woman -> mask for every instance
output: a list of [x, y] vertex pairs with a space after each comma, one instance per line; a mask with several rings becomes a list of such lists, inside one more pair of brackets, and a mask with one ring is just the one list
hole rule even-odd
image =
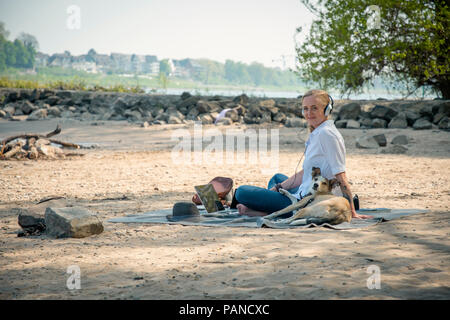
[[[267, 189], [245, 185], [237, 188], [235, 196], [238, 203], [237, 208], [240, 214], [252, 216], [263, 216], [282, 209], [292, 204], [288, 198], [276, 191], [280, 188], [286, 189], [298, 199], [304, 198], [311, 181], [312, 166], [320, 168], [322, 176], [328, 179], [336, 178], [340, 184], [341, 192], [348, 200], [353, 198], [345, 171], [345, 146], [342, 136], [335, 126], [333, 120], [327, 120], [332, 108], [332, 99], [325, 90], [310, 90], [302, 96], [302, 113], [308, 123], [310, 132], [304, 155], [303, 169], [289, 178], [281, 174], [274, 175], [269, 182]], [[349, 200], [353, 218], [373, 218], [370, 216], [357, 214], [353, 202]]]

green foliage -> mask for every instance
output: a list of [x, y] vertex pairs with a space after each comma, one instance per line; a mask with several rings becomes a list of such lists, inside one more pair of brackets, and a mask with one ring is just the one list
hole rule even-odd
[[172, 71], [167, 58], [164, 60], [160, 61], [160, 74], [165, 74], [163, 75], [168, 76]]
[[32, 68], [34, 65], [35, 56], [38, 45], [37, 41], [34, 36], [23, 33], [16, 39], [12, 42], [8, 40], [5, 35], [8, 35], [8, 32], [6, 31], [2, 22], [0, 22], [0, 71], [4, 71], [7, 67], [26, 68]]
[[[435, 92], [439, 92], [445, 99], [450, 99], [449, 27], [450, 15], [448, 1], [398, 0], [356, 0], [352, 1], [340, 0], [329, 1], [319, 0], [315, 3], [309, 0], [302, 0], [303, 4], [318, 17], [313, 22], [307, 38], [297, 49], [300, 67], [296, 70], [299, 75], [326, 88], [338, 88], [343, 93], [360, 92], [365, 85], [369, 85], [378, 77], [388, 78], [393, 82], [405, 87], [410, 94], [422, 86], [430, 88]], [[378, 10], [379, 20], [375, 20]]]
[[65, 90], [90, 91], [114, 92], [137, 93], [146, 93], [143, 89], [138, 86], [132, 87], [127, 87], [121, 84], [117, 84], [112, 86], [106, 87], [97, 84], [91, 85], [87, 85], [85, 81], [76, 79], [69, 81], [63, 81], [59, 80], [46, 82], [42, 82], [33, 80], [12, 80], [7, 77], [0, 77], [0, 88], [13, 88], [36, 89], [48, 88], [52, 89]]

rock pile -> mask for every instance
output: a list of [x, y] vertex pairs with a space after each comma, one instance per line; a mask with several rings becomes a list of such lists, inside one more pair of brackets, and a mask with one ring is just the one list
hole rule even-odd
[[336, 120], [336, 126], [339, 128], [404, 128], [411, 127], [417, 130], [432, 129], [434, 125], [443, 130], [449, 130], [450, 105], [450, 101], [446, 100], [432, 100], [430, 101], [402, 101], [386, 103], [387, 102], [370, 103], [366, 104], [353, 102], [341, 106]]
[[[16, 121], [24, 120], [31, 121], [52, 118], [70, 118], [82, 121], [111, 120], [125, 120], [138, 123], [143, 127], [161, 124], [178, 124], [199, 121], [205, 124], [229, 125], [233, 123], [259, 124], [276, 123], [289, 127], [306, 127], [306, 122], [301, 115], [301, 99], [276, 98], [272, 99], [249, 97], [244, 94], [235, 97], [211, 96], [194, 96], [187, 92], [179, 96], [175, 95], [134, 94], [124, 93], [57, 90], [0, 89], [0, 118]], [[336, 100], [333, 116], [339, 128], [401, 128], [428, 129], [432, 127], [449, 130], [450, 101], [439, 100], [419, 101], [404, 100], [390, 101], [385, 100], [344, 102]]]

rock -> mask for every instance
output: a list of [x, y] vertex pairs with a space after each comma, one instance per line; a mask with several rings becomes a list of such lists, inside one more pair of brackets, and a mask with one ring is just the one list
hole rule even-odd
[[349, 120], [338, 120], [334, 122], [336, 123], [335, 124], [336, 128], [346, 128], [347, 122]]
[[417, 130], [421, 130], [430, 129], [432, 128], [432, 123], [426, 118], [420, 118], [416, 120], [413, 125], [413, 129]]
[[420, 117], [420, 115], [414, 112], [410, 111], [406, 111], [405, 113], [408, 126], [410, 126], [412, 127], [416, 120], [418, 120]]
[[55, 117], [59, 117], [61, 116], [61, 112], [59, 108], [57, 106], [53, 106], [48, 109], [48, 114], [53, 116]]
[[47, 118], [47, 109], [39, 109], [34, 111], [28, 116], [27, 121], [31, 121], [40, 120]]
[[3, 111], [11, 116], [13, 116], [15, 112], [16, 106], [16, 104], [12, 103], [8, 103], [3, 109]]
[[96, 116], [87, 111], [81, 114], [80, 119], [83, 121], [89, 121], [96, 120]]
[[50, 96], [45, 99], [45, 103], [46, 103], [52, 106], [53, 105], [60, 104], [60, 100], [61, 100], [58, 96], [54, 95], [52, 96]]
[[371, 128], [372, 124], [372, 119], [368, 118], [361, 118], [359, 121], [362, 127]]
[[226, 111], [224, 118], [228, 118], [233, 122], [237, 122], [239, 119], [239, 115], [237, 110], [233, 109]]
[[0, 118], [6, 118], [6, 112], [4, 110], [0, 110]]
[[30, 102], [31, 101], [26, 100], [22, 102], [21, 107], [23, 113], [27, 115], [28, 115], [34, 111], [38, 109], [39, 108]]
[[386, 124], [387, 124], [386, 120], [379, 118], [374, 118], [376, 119], [372, 119], [371, 123], [371, 127], [374, 128], [386, 128]]
[[269, 100], [264, 100], [259, 102], [259, 108], [263, 111], [270, 111], [272, 117], [273, 116], [274, 116], [278, 113], [279, 109], [274, 105], [276, 104], [274, 100], [272, 99], [267, 99]]
[[237, 112], [239, 116], [243, 116], [247, 111], [245, 107], [239, 104], [237, 106], [232, 109], [236, 111], [237, 111]]
[[302, 118], [294, 117], [290, 117], [292, 118], [287, 118], [285, 124], [286, 127], [295, 127], [306, 128], [307, 126], [308, 125], [306, 120]]
[[405, 113], [401, 112], [400, 112], [389, 122], [388, 127], [389, 128], [400, 128], [402, 129], [407, 128], [408, 124]]
[[450, 129], [450, 122], [448, 117], [447, 116], [443, 118], [442, 118], [440, 122], [438, 123], [438, 127], [439, 129], [449, 131]]
[[180, 109], [187, 109], [196, 106], [197, 102], [200, 101], [200, 98], [196, 96], [192, 96], [184, 100], [182, 100], [177, 104], [177, 108]]
[[285, 122], [287, 118], [285, 114], [281, 112], [279, 112], [273, 117], [273, 121], [283, 123]]
[[135, 110], [131, 110], [127, 109], [123, 114], [127, 119], [133, 122], [138, 122], [142, 121], [142, 115], [139, 111]]
[[438, 124], [442, 119], [443, 118], [446, 116], [444, 113], [438, 113], [434, 115], [433, 120], [433, 124]]
[[436, 104], [436, 108], [437, 110], [433, 113], [437, 114], [441, 113], [446, 115], [448, 118], [450, 115], [450, 100], [446, 100], [448, 101], [443, 101]]
[[167, 123], [163, 120], [155, 120], [154, 119], [153, 124], [160, 125], [166, 124]]
[[61, 111], [60, 117], [63, 118], [72, 118], [73, 116], [73, 112], [69, 111], [70, 110], [66, 110], [62, 112]]
[[127, 103], [123, 97], [118, 97], [113, 103], [112, 108], [116, 114], [118, 114], [122, 115], [125, 110], [129, 107]]
[[216, 124], [221, 125], [230, 125], [232, 124], [232, 120], [229, 118], [224, 117], [224, 118], [219, 119], [216, 123]]
[[359, 129], [360, 127], [360, 123], [358, 121], [350, 119], [351, 120], [348, 120], [346, 124], [346, 128], [353, 129]]
[[215, 112], [221, 110], [221, 108], [219, 104], [217, 102], [213, 101], [209, 101], [199, 100], [196, 105], [198, 110], [199, 114], [206, 113]]
[[263, 113], [263, 111], [260, 107], [260, 106], [256, 104], [252, 104], [247, 108], [247, 112], [248, 112], [250, 116], [255, 117], [261, 117]]
[[379, 135], [374, 135], [373, 138], [375, 139], [379, 146], [383, 147], [387, 145], [387, 141], [385, 135], [383, 134], [377, 134]]
[[168, 124], [180, 124], [184, 123], [181, 121], [183, 120], [178, 117], [174, 115], [170, 115], [167, 121]]
[[214, 121], [213, 117], [209, 114], [200, 114], [199, 116], [200, 118], [200, 122], [201, 120], [202, 124], [212, 124]]
[[269, 111], [264, 111], [261, 117], [261, 119], [259, 123], [270, 123], [272, 120], [272, 113]]
[[18, 216], [18, 225], [24, 230], [21, 232], [19, 232], [18, 236], [34, 235], [38, 235], [46, 229], [45, 220], [43, 215], [34, 213], [29, 211], [25, 209], [20, 209], [20, 212]]
[[399, 135], [397, 136], [396, 136], [392, 139], [391, 144], [401, 145], [405, 145], [408, 144], [408, 139], [406, 135]]
[[433, 116], [433, 105], [427, 104], [425, 104], [419, 111], [420, 116], [429, 120], [432, 120]]
[[375, 107], [371, 110], [370, 114], [371, 118], [379, 118], [383, 119], [387, 121], [391, 121], [398, 113], [397, 111], [389, 107], [381, 105], [375, 105]]
[[249, 124], [258, 124], [259, 122], [258, 118], [250, 114], [252, 113], [248, 112], [244, 114], [243, 119], [244, 123]]
[[180, 97], [182, 101], [183, 100], [186, 100], [191, 97], [193, 96], [188, 92], [183, 92]]
[[23, 110], [22, 112], [21, 108], [16, 108], [14, 114], [14, 116], [19, 116], [24, 115]]
[[379, 145], [378, 143], [373, 136], [362, 136], [356, 139], [356, 146], [357, 148], [366, 149], [375, 149], [379, 147]]
[[381, 153], [386, 154], [403, 154], [407, 152], [408, 150], [407, 148], [400, 145], [392, 145], [388, 147], [381, 150]]
[[245, 94], [241, 94], [243, 95], [237, 96], [233, 99], [233, 102], [235, 102], [242, 105], [247, 105], [249, 101], [249, 99], [247, 95]]
[[81, 207], [71, 207], [59, 208], [47, 207], [45, 214], [46, 233], [52, 236], [58, 238], [70, 237], [77, 238], [81, 238], [102, 233], [104, 229], [102, 223], [96, 215], [94, 215], [86, 209]]
[[142, 126], [140, 127], [147, 128], [151, 125], [146, 121], [145, 121], [140, 125]]
[[78, 109], [74, 106], [70, 106], [69, 105], [68, 110], [72, 112], [76, 112], [77, 110]]
[[356, 120], [359, 116], [361, 112], [361, 107], [358, 103], [354, 102], [352, 103], [346, 104], [340, 107], [338, 117], [342, 120], [347, 119], [351, 119]]

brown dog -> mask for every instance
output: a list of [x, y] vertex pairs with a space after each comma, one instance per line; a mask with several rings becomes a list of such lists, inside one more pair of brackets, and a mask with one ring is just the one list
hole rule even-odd
[[350, 222], [352, 218], [350, 204], [347, 199], [333, 195], [331, 191], [333, 187], [337, 182], [336, 179], [329, 180], [321, 176], [320, 168], [313, 168], [312, 173], [312, 183], [308, 195], [298, 202], [296, 198], [289, 194], [286, 190], [280, 189], [280, 192], [289, 197], [293, 204], [283, 209], [264, 217], [264, 219], [272, 219], [283, 214], [294, 211], [294, 215], [290, 218], [273, 221], [276, 223], [280, 223], [294, 225], [313, 223], [319, 224], [326, 223], [333, 225], [339, 224], [343, 222]]

